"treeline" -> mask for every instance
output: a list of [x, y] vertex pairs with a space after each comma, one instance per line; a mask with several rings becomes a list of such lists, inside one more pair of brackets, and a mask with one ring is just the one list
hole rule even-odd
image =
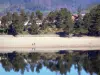
[[[13, 34], [11, 35], [23, 34], [23, 33], [27, 27], [27, 30], [30, 30], [31, 33], [34, 34], [32, 33], [36, 34], [38, 28], [36, 24], [35, 15], [34, 17], [34, 12], [33, 12], [29, 15], [27, 12], [26, 14], [24, 10], [21, 10], [20, 13], [15, 12], [13, 13], [8, 12], [6, 15], [1, 18], [1, 22], [0, 31], [1, 34]], [[43, 15], [40, 11], [36, 11], [36, 16], [38, 19], [42, 19]], [[28, 28], [27, 26], [30, 22], [31, 24]], [[28, 23], [27, 24], [27, 25], [24, 24]]]
[[72, 19], [72, 15], [73, 15], [70, 11], [65, 8], [61, 8], [60, 10], [51, 11], [47, 16], [43, 16], [43, 13], [40, 11], [39, 10], [35, 12], [33, 12], [29, 14], [27, 13], [23, 10], [20, 11], [20, 13], [15, 12], [13, 13], [8, 12], [6, 15], [1, 18], [0, 33], [1, 34], [9, 34], [13, 35], [22, 34], [38, 34], [47, 33], [52, 32], [50, 33], [64, 32], [68, 35], [74, 35], [79, 36], [83, 35], [94, 36], [100, 36], [100, 5], [97, 6], [92, 9], [91, 9], [89, 13], [86, 13], [84, 17], [81, 14], [81, 9], [79, 8], [77, 12], [78, 17], [73, 20]]

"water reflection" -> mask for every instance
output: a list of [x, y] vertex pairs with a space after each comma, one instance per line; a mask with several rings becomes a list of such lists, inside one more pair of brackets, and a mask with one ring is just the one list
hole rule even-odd
[[11, 75], [12, 70], [14, 73], [12, 74], [14, 75], [15, 72], [16, 74], [16, 72], [24, 75], [28, 73], [31, 75], [33, 74], [38, 75], [48, 75], [46, 74], [51, 75], [100, 75], [100, 51], [77, 51], [73, 52], [66, 52], [50, 53], [27, 53], [29, 54], [25, 53], [16, 53], [16, 52], [5, 54], [0, 54], [0, 60], [1, 66], [0, 64], [0, 69], [5, 70], [5, 74], [7, 73], [11, 73], [9, 74]]

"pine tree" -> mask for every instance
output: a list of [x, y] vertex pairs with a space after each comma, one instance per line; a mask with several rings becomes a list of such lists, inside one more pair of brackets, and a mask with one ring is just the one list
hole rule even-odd
[[100, 5], [96, 6], [98, 7], [93, 8], [90, 12], [91, 13], [86, 14], [86, 16], [84, 18], [84, 26], [88, 28], [89, 34], [90, 35], [98, 36], [99, 35], [100, 37]]
[[[14, 32], [10, 32], [15, 35], [18, 34], [22, 33], [24, 29], [24, 26], [22, 20], [16, 11], [15, 13], [14, 11], [12, 18], [13, 19], [12, 22], [11, 26], [9, 26], [9, 30], [12, 29], [13, 31]], [[10, 27], [11, 27], [11, 28], [10, 29]]]
[[32, 12], [30, 16], [30, 22], [32, 22], [35, 17], [34, 12]]
[[32, 22], [31, 28], [30, 26], [29, 33], [32, 34], [38, 34], [38, 26], [36, 25], [36, 21], [34, 19]]
[[43, 13], [38, 10], [36, 12], [36, 17], [41, 20], [43, 19]]

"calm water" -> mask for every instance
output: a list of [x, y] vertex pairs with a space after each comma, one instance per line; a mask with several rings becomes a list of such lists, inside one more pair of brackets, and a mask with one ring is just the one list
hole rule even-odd
[[85, 52], [80, 51], [70, 52], [61, 51], [57, 53], [16, 53], [16, 52], [5, 54], [0, 54], [0, 75], [100, 75], [100, 51], [83, 51]]

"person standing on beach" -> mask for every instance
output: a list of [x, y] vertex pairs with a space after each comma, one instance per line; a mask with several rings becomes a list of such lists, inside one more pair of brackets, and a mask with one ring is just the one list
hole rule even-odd
[[[35, 50], [35, 43], [33, 44], [32, 42], [32, 47], [34, 44], [34, 52]], [[33, 48], [32, 49], [33, 51]]]

